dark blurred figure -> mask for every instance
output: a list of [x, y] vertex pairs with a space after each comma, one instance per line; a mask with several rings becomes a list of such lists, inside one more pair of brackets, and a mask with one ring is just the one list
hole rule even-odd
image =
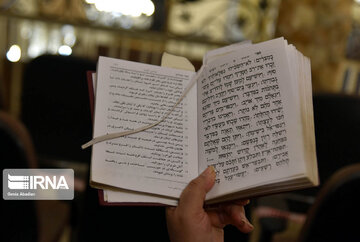
[[[21, 168], [35, 168], [36, 165], [34, 152], [30, 137], [27, 131], [20, 121], [19, 121], [3, 111], [0, 111], [0, 161], [2, 165], [2, 169]], [[3, 220], [1, 240], [10, 242], [13, 241], [37, 241], [38, 237], [38, 225], [35, 201], [25, 201], [7, 200], [1, 199], [1, 205], [2, 209], [1, 216]]]

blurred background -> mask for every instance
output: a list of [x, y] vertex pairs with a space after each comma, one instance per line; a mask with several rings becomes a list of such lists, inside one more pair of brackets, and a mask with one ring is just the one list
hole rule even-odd
[[[198, 69], [201, 65], [203, 56], [206, 51], [240, 41], [250, 40], [254, 43], [282, 36], [311, 59], [316, 133], [320, 176], [324, 182], [342, 167], [360, 162], [358, 139], [360, 124], [360, 108], [359, 104], [360, 86], [360, 0], [352, 0], [146, 0], [0, 0], [0, 109], [5, 120], [0, 127], [15, 130], [15, 135], [3, 130], [2, 136], [8, 135], [18, 150], [0, 148], [2, 168], [29, 167], [70, 167], [75, 170], [76, 184], [75, 200], [71, 202], [53, 201], [44, 201], [20, 203], [3, 201], [3, 213], [11, 215], [24, 205], [26, 211], [35, 211], [25, 216], [28, 220], [24, 230], [19, 229], [4, 241], [89, 241], [95, 239], [110, 241], [123, 241], [101, 226], [109, 228], [104, 221], [112, 221], [116, 213], [126, 214], [124, 208], [105, 208], [90, 204], [97, 201], [97, 195], [88, 186], [88, 171], [90, 159], [90, 150], [81, 151], [79, 146], [91, 138], [91, 117], [86, 82], [86, 70], [96, 70], [96, 62], [99, 55], [159, 65], [163, 51], [187, 57]], [[256, 227], [255, 232], [240, 241], [297, 241], [310, 209], [320, 189], [256, 199], [248, 209], [249, 216]], [[163, 212], [160, 207], [151, 211], [141, 208], [127, 208], [133, 216], [141, 210], [150, 218]], [[225, 237], [227, 241], [239, 241], [236, 232], [229, 229]], [[166, 227], [157, 234], [158, 241], [166, 240]], [[165, 227], [162, 214], [158, 224]], [[0, 142], [3, 147], [10, 142], [4, 139]], [[24, 130], [19, 139], [18, 130]], [[22, 152], [23, 157], [13, 158]], [[125, 241], [137, 241], [133, 238]], [[141, 230], [141, 223], [136, 227]], [[10, 232], [16, 229], [9, 227]]]

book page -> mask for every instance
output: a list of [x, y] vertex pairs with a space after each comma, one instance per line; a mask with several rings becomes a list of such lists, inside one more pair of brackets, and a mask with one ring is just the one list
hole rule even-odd
[[[126, 189], [158, 194], [177, 198], [188, 182], [198, 174], [197, 149], [196, 102], [196, 86], [187, 95], [185, 99], [175, 109], [166, 120], [154, 127], [145, 131], [96, 144], [93, 147], [91, 174], [92, 181]], [[135, 129], [155, 122], [161, 119], [167, 111], [171, 109], [181, 95], [184, 89], [193, 76], [194, 72], [180, 70], [108, 58], [101, 57], [98, 64], [94, 132], [94, 137], [106, 134]]]
[[299, 176], [305, 172], [303, 153], [302, 130], [300, 111], [295, 91], [297, 85], [291, 75], [285, 48], [286, 44], [283, 39], [276, 39], [254, 45], [246, 45], [246, 49], [240, 46], [238, 51], [217, 58], [207, 64], [204, 74], [198, 83], [198, 98], [199, 112], [198, 116], [199, 138], [199, 173], [210, 165], [214, 165], [217, 173], [216, 184], [207, 197], [209, 199], [232, 192], [262, 184], [278, 181], [292, 177]]

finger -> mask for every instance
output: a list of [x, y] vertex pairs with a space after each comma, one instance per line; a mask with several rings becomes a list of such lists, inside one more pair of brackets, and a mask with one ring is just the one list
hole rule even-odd
[[175, 220], [176, 207], [168, 206], [170, 207], [166, 207], [165, 211], [166, 219], [167, 222], [173, 222], [174, 218]]
[[250, 202], [250, 200], [248, 199], [240, 199], [242, 200], [237, 200], [225, 202], [223, 202], [219, 204], [214, 204], [206, 205], [205, 208], [206, 211], [214, 210], [218, 210], [220, 205], [223, 206], [236, 205], [245, 206], [249, 204]]
[[175, 212], [176, 208], [177, 207], [172, 206], [168, 206], [167, 208], [166, 206], [166, 214], [173, 214]]
[[244, 199], [240, 200], [236, 200], [231, 202], [231, 203], [236, 205], [245, 206], [249, 204], [250, 202], [250, 200], [248, 199]]
[[217, 204], [216, 207], [212, 207], [211, 210], [207, 210], [207, 213], [209, 217], [212, 224], [213, 225], [219, 228], [222, 228], [231, 223], [231, 219], [230, 217], [225, 210], [225, 208], [230, 206], [228, 202], [227, 204], [224, 203], [220, 204]]
[[212, 211], [207, 211], [208, 216], [212, 225], [213, 226], [221, 229], [225, 227], [228, 223], [226, 223], [225, 218], [223, 216], [223, 211], [217, 210], [210, 210]]
[[212, 225], [218, 227], [218, 228], [222, 228], [229, 224], [233, 225], [238, 228], [241, 232], [247, 233], [252, 231], [254, 227], [253, 226], [248, 220], [245, 215], [245, 211], [243, 207], [244, 206], [232, 205], [220, 205], [217, 210], [212, 210], [207, 212], [210, 219]]
[[235, 205], [230, 205], [232, 206], [228, 206], [224, 207], [225, 216], [224, 217], [228, 219], [230, 224], [234, 225], [235, 226], [242, 232], [247, 233], [252, 231], [254, 227], [253, 226], [246, 217], [244, 208], [243, 206]]
[[191, 181], [183, 191], [180, 197], [179, 203], [179, 207], [182, 211], [195, 212], [202, 211], [205, 198], [206, 194], [213, 186], [215, 182], [215, 178], [216, 176], [214, 167], [211, 166], [206, 169], [196, 178]]

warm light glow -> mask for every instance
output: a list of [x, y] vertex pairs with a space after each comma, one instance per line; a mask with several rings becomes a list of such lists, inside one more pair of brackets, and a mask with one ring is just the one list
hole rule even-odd
[[91, 4], [95, 4], [96, 2], [96, 0], [86, 0], [86, 3]]
[[33, 44], [29, 46], [27, 53], [30, 58], [36, 58], [38, 56], [42, 53], [42, 50], [39, 45], [35, 44]]
[[64, 37], [64, 44], [69, 46], [72, 47], [76, 42], [75, 28], [73, 26], [69, 25], [64, 25], [61, 31]]
[[356, 3], [360, 4], [360, 0], [355, 0]]
[[64, 45], [63, 45], [59, 47], [58, 52], [59, 54], [64, 56], [68, 56], [72, 54], [72, 50], [70, 46]]
[[155, 11], [155, 7], [152, 1], [150, 0], [146, 0], [148, 1], [142, 1], [144, 2], [143, 5], [144, 3], [143, 8], [143, 13], [147, 15], [147, 16], [151, 16], [154, 12]]
[[21, 56], [21, 50], [19, 46], [17, 45], [12, 45], [6, 55], [7, 59], [12, 62], [18, 62], [20, 60]]
[[96, 8], [98, 11], [109, 12], [116, 14], [116, 13], [130, 16], [134, 17], [138, 17], [144, 14], [148, 16], [150, 16], [154, 13], [155, 9], [155, 7], [152, 1], [150, 0], [91, 0], [87, 0], [87, 3], [94, 3]]

